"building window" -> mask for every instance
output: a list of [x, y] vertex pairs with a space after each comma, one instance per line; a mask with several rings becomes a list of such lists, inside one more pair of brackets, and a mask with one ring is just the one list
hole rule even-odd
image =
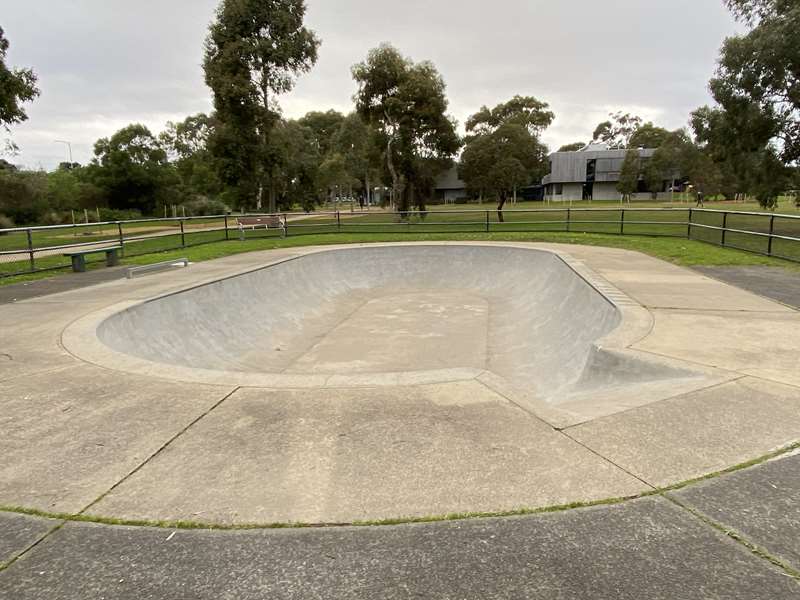
[[556, 195], [562, 195], [563, 193], [563, 184], [559, 183], [557, 183], [553, 185], [553, 194]]

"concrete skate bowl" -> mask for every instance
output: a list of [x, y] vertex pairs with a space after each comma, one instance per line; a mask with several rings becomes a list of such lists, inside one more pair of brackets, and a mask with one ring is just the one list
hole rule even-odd
[[590, 272], [553, 252], [518, 247], [445, 244], [369, 246], [312, 252], [256, 270], [101, 314], [88, 324], [97, 343], [89, 359], [114, 368], [183, 380], [277, 388], [347, 387], [420, 384], [483, 378], [498, 388], [550, 405], [584, 401], [594, 395], [637, 398], [648, 385], [662, 395], [687, 385], [694, 387], [703, 375], [679, 362], [652, 359], [626, 348], [649, 330], [649, 313], [640, 307], [619, 307], [600, 291]]

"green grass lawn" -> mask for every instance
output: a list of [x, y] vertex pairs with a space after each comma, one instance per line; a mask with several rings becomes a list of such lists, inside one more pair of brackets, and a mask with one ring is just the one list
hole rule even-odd
[[[242, 253], [272, 249], [316, 245], [410, 241], [522, 241], [563, 243], [613, 247], [639, 251], [679, 265], [759, 265], [780, 266], [800, 272], [800, 264], [732, 249], [724, 248], [697, 241], [678, 238], [629, 235], [624, 236], [599, 233], [551, 232], [527, 232], [460, 233], [456, 232], [442, 233], [412, 231], [411, 233], [350, 232], [346, 233], [322, 233], [292, 236], [281, 238], [271, 234], [252, 237], [243, 242], [234, 237], [229, 241], [214, 241], [186, 248], [164, 251], [153, 249], [151, 253], [123, 258], [123, 264], [146, 264], [185, 257], [194, 263]], [[52, 271], [0, 278], [0, 285], [4, 285], [54, 276], [60, 272]], [[102, 268], [100, 263], [90, 263], [90, 268]]]
[[[184, 229], [187, 248], [183, 248], [179, 227], [160, 223], [123, 225], [126, 240], [138, 236], [155, 236], [125, 243], [125, 261], [138, 264], [185, 256], [195, 261], [256, 249], [302, 245], [407, 240], [473, 239], [562, 241], [635, 249], [681, 264], [773, 264], [772, 259], [711, 246], [722, 242], [722, 232], [713, 228], [725, 224], [728, 228], [800, 238], [800, 218], [774, 213], [742, 214], [694, 211], [692, 217], [691, 241], [687, 241], [689, 207], [685, 205], [669, 207], [649, 207], [641, 203], [626, 207], [622, 223], [619, 204], [594, 202], [570, 206], [550, 204], [550, 210], [542, 210], [542, 203], [520, 203], [504, 213], [502, 222], [493, 205], [439, 206], [425, 214], [413, 213], [405, 220], [396, 213], [381, 211], [364, 213], [318, 214], [288, 223], [288, 239], [281, 240], [276, 230], [247, 232], [248, 242], [239, 243], [234, 217], [229, 218], [229, 241], [225, 243], [224, 221], [209, 219], [193, 222]], [[768, 237], [728, 231], [725, 235], [726, 245], [739, 249], [772, 254], [800, 261], [800, 242], [774, 238], [770, 249]], [[34, 247], [50, 247], [78, 243], [103, 242], [115, 243], [118, 239], [117, 226], [108, 227], [78, 237], [68, 228], [33, 232]], [[22, 253], [11, 256], [0, 256], [0, 285], [49, 276], [47, 272], [16, 276], [28, 268], [27, 255]], [[69, 267], [69, 260], [59, 251], [50, 256], [37, 255], [36, 269], [63, 269]], [[0, 236], [0, 250], [23, 249], [28, 245], [25, 233]], [[89, 260], [100, 264], [103, 255], [92, 255]], [[210, 226], [217, 229], [210, 231], [197, 230]]]

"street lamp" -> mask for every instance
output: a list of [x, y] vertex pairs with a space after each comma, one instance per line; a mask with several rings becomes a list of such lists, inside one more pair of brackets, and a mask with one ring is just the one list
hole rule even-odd
[[69, 141], [61, 140], [53, 140], [57, 143], [65, 144], [68, 148], [69, 160], [71, 166], [73, 163], [73, 156], [72, 151], [71, 144]]

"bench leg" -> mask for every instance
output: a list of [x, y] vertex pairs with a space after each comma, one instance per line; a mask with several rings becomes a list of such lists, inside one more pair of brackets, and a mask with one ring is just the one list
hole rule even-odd
[[86, 266], [85, 257], [82, 255], [76, 255], [71, 257], [73, 271], [77, 273], [86, 271]]
[[109, 267], [117, 266], [119, 263], [118, 250], [114, 249], [106, 252], [106, 265]]

